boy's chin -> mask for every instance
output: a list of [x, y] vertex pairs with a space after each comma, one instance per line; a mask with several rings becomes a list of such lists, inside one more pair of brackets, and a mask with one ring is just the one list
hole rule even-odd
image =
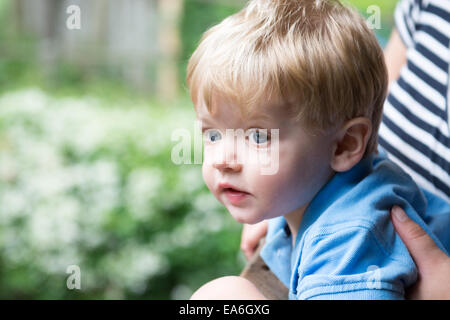
[[235, 212], [237, 211], [234, 207], [232, 210], [228, 209], [229, 212], [234, 219], [238, 222], [242, 224], [255, 224], [265, 219], [263, 217], [252, 212], [245, 212], [245, 210], [239, 211], [241, 212]]

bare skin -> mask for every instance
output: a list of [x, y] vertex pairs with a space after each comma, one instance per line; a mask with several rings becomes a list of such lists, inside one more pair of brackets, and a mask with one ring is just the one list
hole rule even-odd
[[190, 300], [266, 300], [265, 296], [257, 289], [255, 285], [248, 280], [244, 278], [236, 276], [226, 276], [210, 281], [201, 287], [191, 296]]

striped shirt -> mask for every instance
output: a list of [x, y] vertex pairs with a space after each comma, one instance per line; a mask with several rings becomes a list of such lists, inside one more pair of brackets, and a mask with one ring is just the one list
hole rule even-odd
[[401, 70], [399, 79], [391, 84], [389, 94], [384, 105], [383, 117], [379, 133], [379, 144], [386, 150], [389, 158], [405, 170], [422, 187], [450, 201], [450, 93], [449, 89], [450, 41], [450, 0], [401, 0], [397, 5], [395, 12], [395, 19], [396, 27], [407, 49], [407, 62]]

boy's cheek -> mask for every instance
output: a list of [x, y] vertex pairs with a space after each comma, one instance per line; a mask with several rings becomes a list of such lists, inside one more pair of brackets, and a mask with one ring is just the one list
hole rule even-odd
[[204, 162], [202, 166], [202, 176], [205, 183], [210, 191], [216, 196], [214, 192], [214, 183], [213, 179], [212, 170], [211, 166]]

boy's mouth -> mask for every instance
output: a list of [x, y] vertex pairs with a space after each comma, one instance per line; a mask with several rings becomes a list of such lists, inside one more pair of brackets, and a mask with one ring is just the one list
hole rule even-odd
[[222, 190], [224, 191], [222, 192], [228, 193], [232, 195], [247, 194], [246, 192], [239, 191], [232, 188], [226, 188]]
[[228, 183], [219, 183], [218, 188], [219, 186], [220, 191], [226, 192], [225, 191], [233, 193], [243, 193], [247, 194], [249, 193], [232, 185]]
[[236, 205], [242, 201], [250, 195], [248, 192], [242, 190], [237, 188], [230, 184], [226, 183], [220, 183], [219, 186], [220, 191], [223, 192], [228, 199], [232, 204]]

